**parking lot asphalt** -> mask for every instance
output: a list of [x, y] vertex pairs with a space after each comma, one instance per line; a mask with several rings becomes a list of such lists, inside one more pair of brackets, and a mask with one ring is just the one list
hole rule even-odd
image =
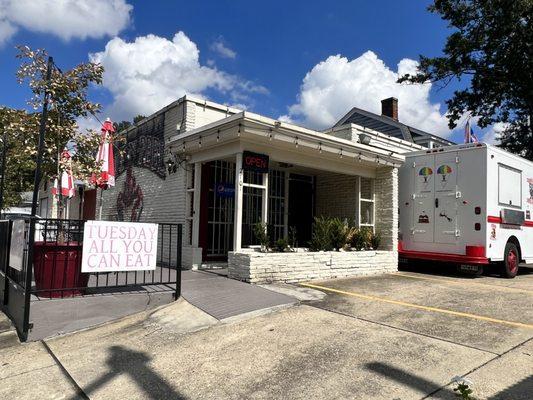
[[[520, 275], [511, 280], [490, 276], [475, 277], [460, 275], [446, 271], [425, 271], [419, 268], [415, 271], [401, 272], [384, 275], [304, 283], [303, 286], [323, 291], [328, 294], [324, 299], [306, 303], [315, 307], [359, 320], [457, 345], [466, 348], [479, 350], [486, 354], [493, 354], [494, 358], [488, 362], [478, 355], [479, 367], [471, 374], [480, 382], [478, 392], [485, 395], [478, 397], [496, 399], [533, 398], [533, 355], [531, 351], [533, 344], [533, 269], [521, 269]], [[502, 393], [516, 386], [512, 395]]]

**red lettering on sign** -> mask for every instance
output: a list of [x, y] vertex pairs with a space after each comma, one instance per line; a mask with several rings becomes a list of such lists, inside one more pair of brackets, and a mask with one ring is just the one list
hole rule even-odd
[[266, 160], [263, 159], [259, 157], [258, 157], [249, 156], [245, 158], [245, 164], [248, 166], [254, 166], [258, 168], [267, 168], [267, 165]]

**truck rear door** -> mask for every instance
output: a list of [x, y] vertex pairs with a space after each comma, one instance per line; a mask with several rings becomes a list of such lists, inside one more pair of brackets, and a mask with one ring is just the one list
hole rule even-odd
[[413, 165], [414, 183], [413, 204], [414, 202], [413, 213], [412, 233], [414, 242], [431, 243], [434, 241], [434, 224], [435, 178], [435, 157], [432, 153], [424, 156], [419, 157]]
[[434, 241], [437, 243], [456, 243], [456, 237], [460, 235], [458, 228], [458, 204], [461, 194], [458, 190], [457, 185], [458, 162], [457, 153], [453, 152], [435, 153], [435, 178], [434, 183], [435, 187], [434, 214], [435, 223], [434, 228]]

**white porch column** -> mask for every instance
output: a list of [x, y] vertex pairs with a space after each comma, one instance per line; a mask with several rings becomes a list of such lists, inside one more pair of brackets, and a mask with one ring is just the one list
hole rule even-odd
[[269, 224], [268, 223], [268, 210], [269, 188], [269, 174], [267, 173], [263, 173], [263, 183], [264, 189], [262, 193], [262, 223], [265, 225]]
[[291, 173], [287, 172], [285, 173], [284, 190], [285, 195], [284, 202], [284, 237], [288, 238], [289, 230], [289, 194], [290, 174]]
[[236, 153], [235, 186], [235, 196], [234, 219], [234, 238], [233, 245], [234, 251], [240, 251], [242, 243], [242, 219], [243, 197], [243, 173], [242, 166], [243, 158], [242, 153]]
[[192, 247], [199, 247], [199, 238], [200, 216], [201, 191], [202, 169], [202, 163], [197, 161], [194, 165], [194, 175], [193, 208], [192, 233]]

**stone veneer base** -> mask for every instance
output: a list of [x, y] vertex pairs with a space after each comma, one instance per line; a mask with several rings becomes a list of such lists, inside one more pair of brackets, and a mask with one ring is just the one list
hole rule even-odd
[[290, 283], [320, 279], [329, 279], [391, 272], [397, 271], [398, 259], [397, 251], [381, 251], [313, 252], [300, 252], [266, 253], [250, 250], [245, 250], [241, 252], [229, 252], [228, 257], [228, 277], [252, 283], [286, 282]]

